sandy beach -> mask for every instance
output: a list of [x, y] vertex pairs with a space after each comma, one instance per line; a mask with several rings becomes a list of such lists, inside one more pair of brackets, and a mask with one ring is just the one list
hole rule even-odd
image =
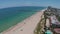
[[19, 23], [16, 25], [7, 30], [1, 33], [4, 34], [33, 34], [34, 32], [34, 30], [39, 22], [41, 18], [42, 13], [43, 15], [44, 10], [43, 10], [41, 11], [40, 11], [33, 15], [24, 20], [20, 23]]

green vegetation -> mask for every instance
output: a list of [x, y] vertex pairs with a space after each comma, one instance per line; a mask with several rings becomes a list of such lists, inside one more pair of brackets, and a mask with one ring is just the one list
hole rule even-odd
[[56, 18], [59, 20], [57, 21], [60, 21], [60, 17]]
[[45, 12], [46, 15], [50, 16], [50, 14]]
[[49, 16], [49, 13], [44, 12], [44, 18], [47, 19], [48, 17], [46, 16]]
[[36, 29], [34, 30], [34, 34], [43, 34], [44, 32], [43, 33], [44, 28], [45, 18], [40, 17], [42, 18], [41, 19], [39, 23], [37, 25]]
[[49, 17], [46, 17], [52, 15], [47, 12], [45, 10], [43, 14], [45, 16], [42, 16], [40, 21], [37, 25], [36, 29], [34, 30], [34, 34], [44, 34], [45, 30], [44, 30], [46, 22], [46, 19]]

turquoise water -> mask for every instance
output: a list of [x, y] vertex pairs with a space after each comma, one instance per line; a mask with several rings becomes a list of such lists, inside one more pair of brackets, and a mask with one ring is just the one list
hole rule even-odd
[[34, 7], [31, 6], [27, 7], [12, 7], [8, 8], [0, 9], [0, 32], [2, 32], [10, 28], [10, 27], [15, 25], [28, 17], [34, 14], [39, 10], [41, 10], [45, 8], [43, 7]]

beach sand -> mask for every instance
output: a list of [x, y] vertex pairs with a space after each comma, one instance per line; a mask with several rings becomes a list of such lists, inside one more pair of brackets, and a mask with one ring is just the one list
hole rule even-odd
[[42, 13], [43, 15], [44, 10], [43, 10], [41, 11], [40, 11], [33, 15], [24, 20], [16, 25], [12, 27], [6, 31], [2, 32], [2, 34], [33, 34], [34, 32], [34, 30], [39, 22], [41, 18]]

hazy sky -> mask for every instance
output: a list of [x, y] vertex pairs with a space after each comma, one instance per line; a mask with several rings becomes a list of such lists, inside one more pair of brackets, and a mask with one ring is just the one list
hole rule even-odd
[[60, 8], [60, 0], [0, 0], [0, 8], [12, 7], [19, 6], [51, 6], [55, 7]]

